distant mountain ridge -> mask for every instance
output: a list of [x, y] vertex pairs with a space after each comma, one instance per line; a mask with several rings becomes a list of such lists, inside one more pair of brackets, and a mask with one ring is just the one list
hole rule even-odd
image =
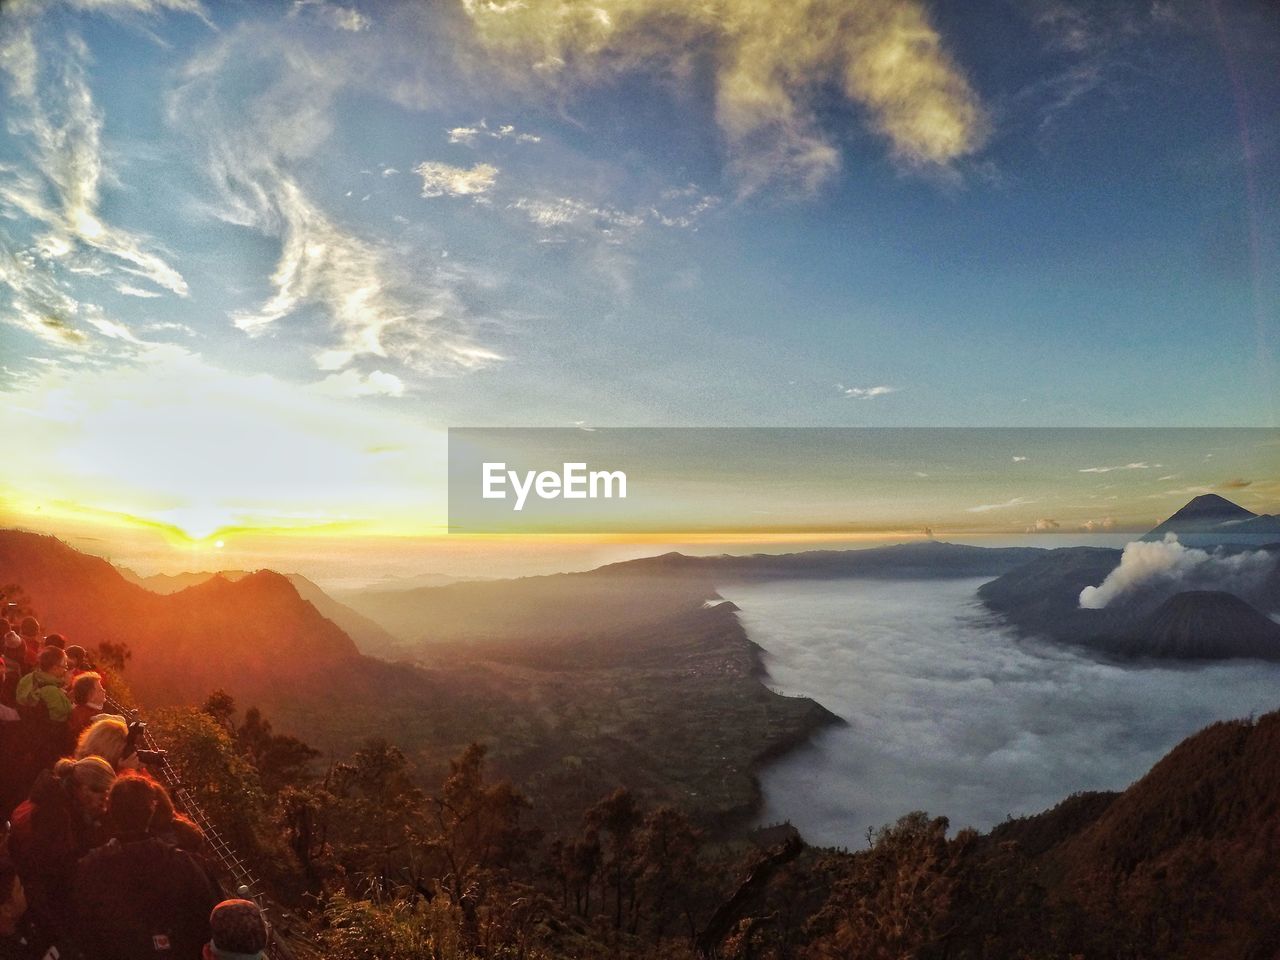
[[1203, 494], [1194, 498], [1168, 518], [1143, 536], [1143, 540], [1162, 540], [1167, 533], [1175, 533], [1183, 543], [1193, 546], [1210, 546], [1235, 543], [1260, 545], [1262, 541], [1272, 537], [1280, 537], [1280, 516], [1256, 514], [1217, 494]]
[[[1206, 589], [1185, 590], [1169, 597], [1149, 588], [1133, 591], [1097, 610], [1080, 607], [1081, 591], [1102, 584], [1121, 562], [1122, 550], [1078, 547], [1052, 550], [980, 587], [978, 593], [987, 608], [1023, 632], [1125, 658], [1212, 659], [1243, 657], [1280, 660], [1280, 627], [1264, 615], [1280, 607], [1280, 543], [1257, 548], [1273, 557], [1269, 574], [1241, 595]], [[1216, 495], [1199, 495], [1141, 539], [1160, 540], [1172, 532], [1179, 541], [1193, 536], [1185, 531], [1221, 530], [1222, 525], [1268, 520]], [[1222, 542], [1218, 534], [1212, 535], [1214, 553], [1223, 557], [1251, 549], [1238, 543]]]
[[[692, 556], [676, 552], [604, 565], [589, 571], [497, 580], [464, 582], [392, 592], [382, 590], [343, 594], [344, 602], [408, 644], [486, 643], [497, 644], [553, 642], [572, 633], [612, 638], [659, 621], [667, 612], [652, 601], [665, 595], [675, 610], [714, 597], [717, 584], [785, 579], [829, 579], [863, 577], [935, 578], [993, 576], [1015, 568], [1045, 553], [1041, 548], [987, 548], [928, 541], [856, 550], [828, 550], [781, 554]], [[585, 594], [594, 598], [590, 609], [578, 609], [578, 621], [558, 624], [554, 612], [561, 598]], [[646, 594], [638, 594], [636, 585], [644, 583]]]
[[1041, 547], [981, 547], [931, 540], [884, 546], [847, 550], [814, 550], [782, 554], [770, 554], [693, 556], [675, 552], [605, 565], [590, 572], [594, 575], [621, 573], [697, 574], [723, 582], [733, 580], [837, 578], [853, 576], [913, 576], [947, 578], [1002, 573], [1030, 560], [1044, 552]]

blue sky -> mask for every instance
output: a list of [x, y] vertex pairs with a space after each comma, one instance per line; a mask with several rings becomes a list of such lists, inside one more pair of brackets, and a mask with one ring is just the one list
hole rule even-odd
[[530, 0], [526, 3], [200, 3], [196, 0], [26, 0], [0, 10], [4, 126], [0, 133], [0, 428], [31, 462], [3, 483], [11, 511], [48, 500], [205, 530], [224, 522], [295, 523], [439, 509], [443, 428], [464, 425], [1131, 426], [1276, 425], [1274, 335], [1280, 307], [1280, 17], [1265, 3], [972, 2], [961, 5], [885, 0], [779, 5], [752, 0]]

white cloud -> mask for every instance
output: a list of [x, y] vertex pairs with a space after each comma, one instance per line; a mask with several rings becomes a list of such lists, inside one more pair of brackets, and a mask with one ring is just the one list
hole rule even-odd
[[448, 130], [448, 142], [452, 144], [460, 144], [468, 146], [473, 146], [479, 133], [478, 129], [474, 127], [456, 127]]
[[[337, 344], [316, 354], [317, 365], [323, 370], [339, 370], [362, 356], [393, 357], [416, 369], [431, 372], [447, 367], [475, 369], [502, 359], [498, 354], [472, 343], [450, 320], [463, 312], [454, 294], [446, 287], [418, 291], [413, 302], [396, 290], [399, 286], [385, 255], [376, 246], [338, 228], [305, 195], [293, 180], [283, 178], [270, 183], [274, 212], [282, 221], [282, 251], [271, 280], [276, 292], [255, 311], [242, 311], [233, 316], [234, 325], [251, 334], [261, 334], [268, 326], [298, 310], [305, 303], [323, 304], [339, 337]], [[404, 280], [405, 289], [412, 287], [412, 281]]]
[[559, 3], [517, 3], [470, 0], [463, 4], [481, 41], [511, 74], [521, 65], [524, 80], [545, 86], [589, 82], [634, 69], [666, 69], [678, 76], [688, 75], [691, 57], [701, 50], [712, 53], [716, 121], [730, 151], [730, 164], [745, 194], [773, 184], [811, 192], [839, 168], [840, 154], [816, 117], [814, 90], [837, 88], [866, 109], [869, 125], [887, 140], [895, 158], [908, 168], [944, 169], [982, 148], [990, 125], [977, 93], [946, 51], [920, 0], [821, 0], [811, 3], [775, 3], [764, 0], [723, 0], [693, 5], [680, 0], [570, 0]]
[[425, 199], [446, 196], [473, 196], [479, 198], [493, 188], [500, 171], [495, 166], [485, 163], [478, 163], [468, 168], [455, 166], [440, 162], [423, 162], [413, 169], [423, 180], [422, 195]]
[[1174, 489], [1165, 491], [1161, 494], [1152, 495], [1152, 498], [1174, 496], [1195, 496], [1209, 494], [1213, 492], [1213, 488], [1203, 485], [1192, 485]]
[[1012, 462], [1026, 462], [1029, 458], [1025, 456], [1014, 455], [1012, 458]]
[[898, 391], [899, 388], [883, 385], [867, 387], [846, 387], [837, 383], [837, 389], [842, 397], [861, 400], [878, 398]]
[[1114, 529], [1116, 524], [1115, 519], [1111, 517], [1107, 517], [1099, 520], [1090, 519], [1081, 524], [1079, 529], [1083, 532], [1095, 533], [1102, 532], [1108, 532]]
[[117, 292], [123, 295], [138, 298], [157, 298], [163, 296], [158, 292], [141, 288], [120, 282], [115, 288]]
[[383, 396], [401, 397], [405, 392], [405, 385], [401, 379], [395, 375], [376, 369], [363, 377], [356, 370], [348, 368], [340, 373], [329, 376], [315, 386], [318, 391], [327, 395], [343, 397]]
[[471, 125], [455, 127], [448, 130], [448, 143], [474, 147], [480, 137], [499, 140], [511, 140], [518, 143], [541, 143], [541, 136], [518, 131], [512, 124], [503, 124], [494, 129], [489, 128], [486, 120], [482, 119]]
[[1156, 469], [1160, 468], [1164, 465], [1158, 463], [1154, 464], [1143, 462], [1132, 462], [1124, 465], [1082, 468], [1077, 472], [1084, 473], [1103, 474], [1121, 470]]
[[1255, 588], [1275, 565], [1275, 560], [1269, 552], [1261, 550], [1226, 554], [1185, 547], [1172, 532], [1159, 542], [1134, 541], [1125, 545], [1119, 565], [1097, 586], [1086, 586], [1080, 594], [1079, 606], [1088, 609], [1102, 609], [1118, 598], [1140, 589], [1156, 588], [1171, 593], [1187, 590], [1225, 590], [1237, 593]]
[[1034, 503], [1037, 501], [1023, 497], [1016, 497], [1002, 503], [977, 505], [973, 507], [967, 508], [967, 512], [976, 513], [983, 513], [997, 510], [1001, 510]]

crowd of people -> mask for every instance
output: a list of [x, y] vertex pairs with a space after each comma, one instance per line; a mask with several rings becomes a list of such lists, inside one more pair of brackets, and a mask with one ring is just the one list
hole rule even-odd
[[220, 874], [201, 829], [176, 809], [168, 790], [147, 769], [161, 758], [145, 749], [141, 724], [106, 711], [107, 691], [86, 650], [55, 633], [43, 635], [38, 620], [28, 615], [13, 623], [0, 618], [3, 641], [3, 676], [0, 697], [0, 960], [55, 960], [60, 959], [127, 960], [154, 957], [170, 960], [252, 960], [266, 957], [268, 930], [257, 904], [245, 899], [220, 899]]

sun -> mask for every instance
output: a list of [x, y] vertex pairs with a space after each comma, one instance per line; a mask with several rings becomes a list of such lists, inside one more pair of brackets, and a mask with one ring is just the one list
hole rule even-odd
[[225, 542], [221, 539], [215, 540], [214, 547], [217, 549], [221, 549], [225, 546]]

